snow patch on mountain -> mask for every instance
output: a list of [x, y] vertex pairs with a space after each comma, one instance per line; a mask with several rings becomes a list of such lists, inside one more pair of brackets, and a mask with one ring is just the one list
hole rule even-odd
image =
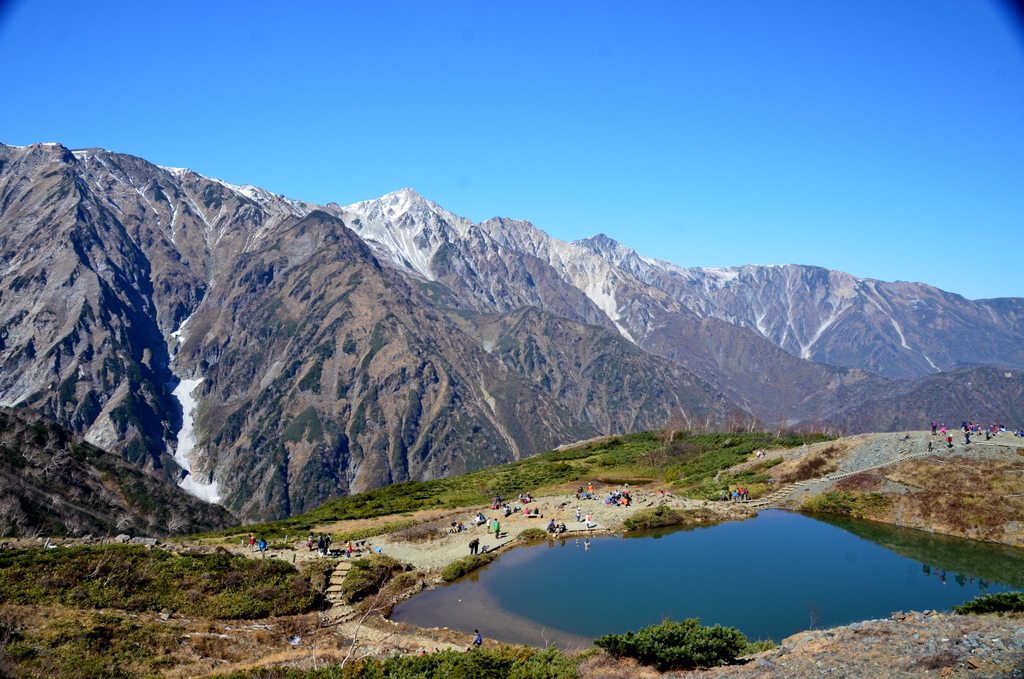
[[197, 403], [191, 394], [202, 381], [202, 378], [195, 379], [181, 380], [171, 393], [182, 406], [182, 425], [177, 437], [177, 444], [173, 458], [186, 473], [185, 477], [177, 484], [183, 489], [193, 495], [210, 503], [219, 503], [222, 499], [218, 482], [212, 478], [207, 484], [197, 480], [192, 471], [192, 460], [190, 456], [198, 442], [194, 429], [194, 419]]

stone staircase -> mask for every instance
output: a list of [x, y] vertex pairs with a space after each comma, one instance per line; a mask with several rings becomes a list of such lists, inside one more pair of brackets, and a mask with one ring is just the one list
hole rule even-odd
[[329, 614], [333, 623], [345, 623], [357, 617], [358, 613], [352, 606], [345, 601], [342, 592], [342, 583], [351, 566], [351, 562], [347, 559], [341, 559], [328, 576], [328, 584], [325, 598], [330, 604]]
[[833, 481], [841, 480], [860, 473], [893, 465], [904, 461], [926, 457], [933, 455], [934, 451], [926, 450], [914, 453], [900, 453], [894, 458], [883, 463], [862, 467], [856, 469], [832, 473], [818, 479], [808, 479], [803, 481], [793, 482], [781, 487], [765, 497], [743, 503], [747, 506], [756, 509], [769, 509], [774, 507], [779, 500], [786, 496], [799, 486], [820, 480]]

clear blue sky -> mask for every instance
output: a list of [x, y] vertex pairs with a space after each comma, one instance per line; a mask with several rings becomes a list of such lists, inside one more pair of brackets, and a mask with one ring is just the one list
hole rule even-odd
[[794, 263], [821, 265], [865, 277], [922, 281], [970, 298], [1024, 295], [1024, 25], [1012, 7], [994, 0], [803, 2], [760, 0], [433, 2], [128, 2], [48, 0], [0, 1], [0, 143], [56, 141], [73, 148], [97, 146], [310, 201], [349, 204], [408, 186], [473, 221], [497, 215], [529, 220], [556, 238], [571, 240], [602, 232], [650, 256], [689, 266]]

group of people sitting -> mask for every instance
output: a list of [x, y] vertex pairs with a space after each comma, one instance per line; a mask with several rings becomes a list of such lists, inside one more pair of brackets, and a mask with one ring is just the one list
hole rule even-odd
[[546, 529], [548, 533], [557, 535], [563, 533], [567, 531], [567, 527], [565, 523], [556, 524], [554, 520], [555, 519], [551, 519]]
[[603, 501], [604, 504], [609, 505], [618, 505], [623, 507], [627, 507], [631, 506], [632, 500], [627, 486], [627, 489], [621, 491], [617, 489], [609, 492], [607, 497]]
[[582, 486], [577, 489], [576, 494], [576, 500], [591, 499], [597, 499], [593, 482], [588, 484], [586, 491]]

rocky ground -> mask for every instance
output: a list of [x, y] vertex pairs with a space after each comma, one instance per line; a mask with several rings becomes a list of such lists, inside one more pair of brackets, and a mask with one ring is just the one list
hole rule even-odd
[[746, 660], [744, 664], [710, 670], [701, 673], [709, 677], [801, 679], [826, 676], [832, 679], [883, 677], [894, 677], [898, 675], [985, 678], [1024, 677], [1024, 617], [965, 616], [932, 612], [894, 613], [891, 618], [866, 621], [826, 630], [802, 632], [785, 639], [777, 648]]

